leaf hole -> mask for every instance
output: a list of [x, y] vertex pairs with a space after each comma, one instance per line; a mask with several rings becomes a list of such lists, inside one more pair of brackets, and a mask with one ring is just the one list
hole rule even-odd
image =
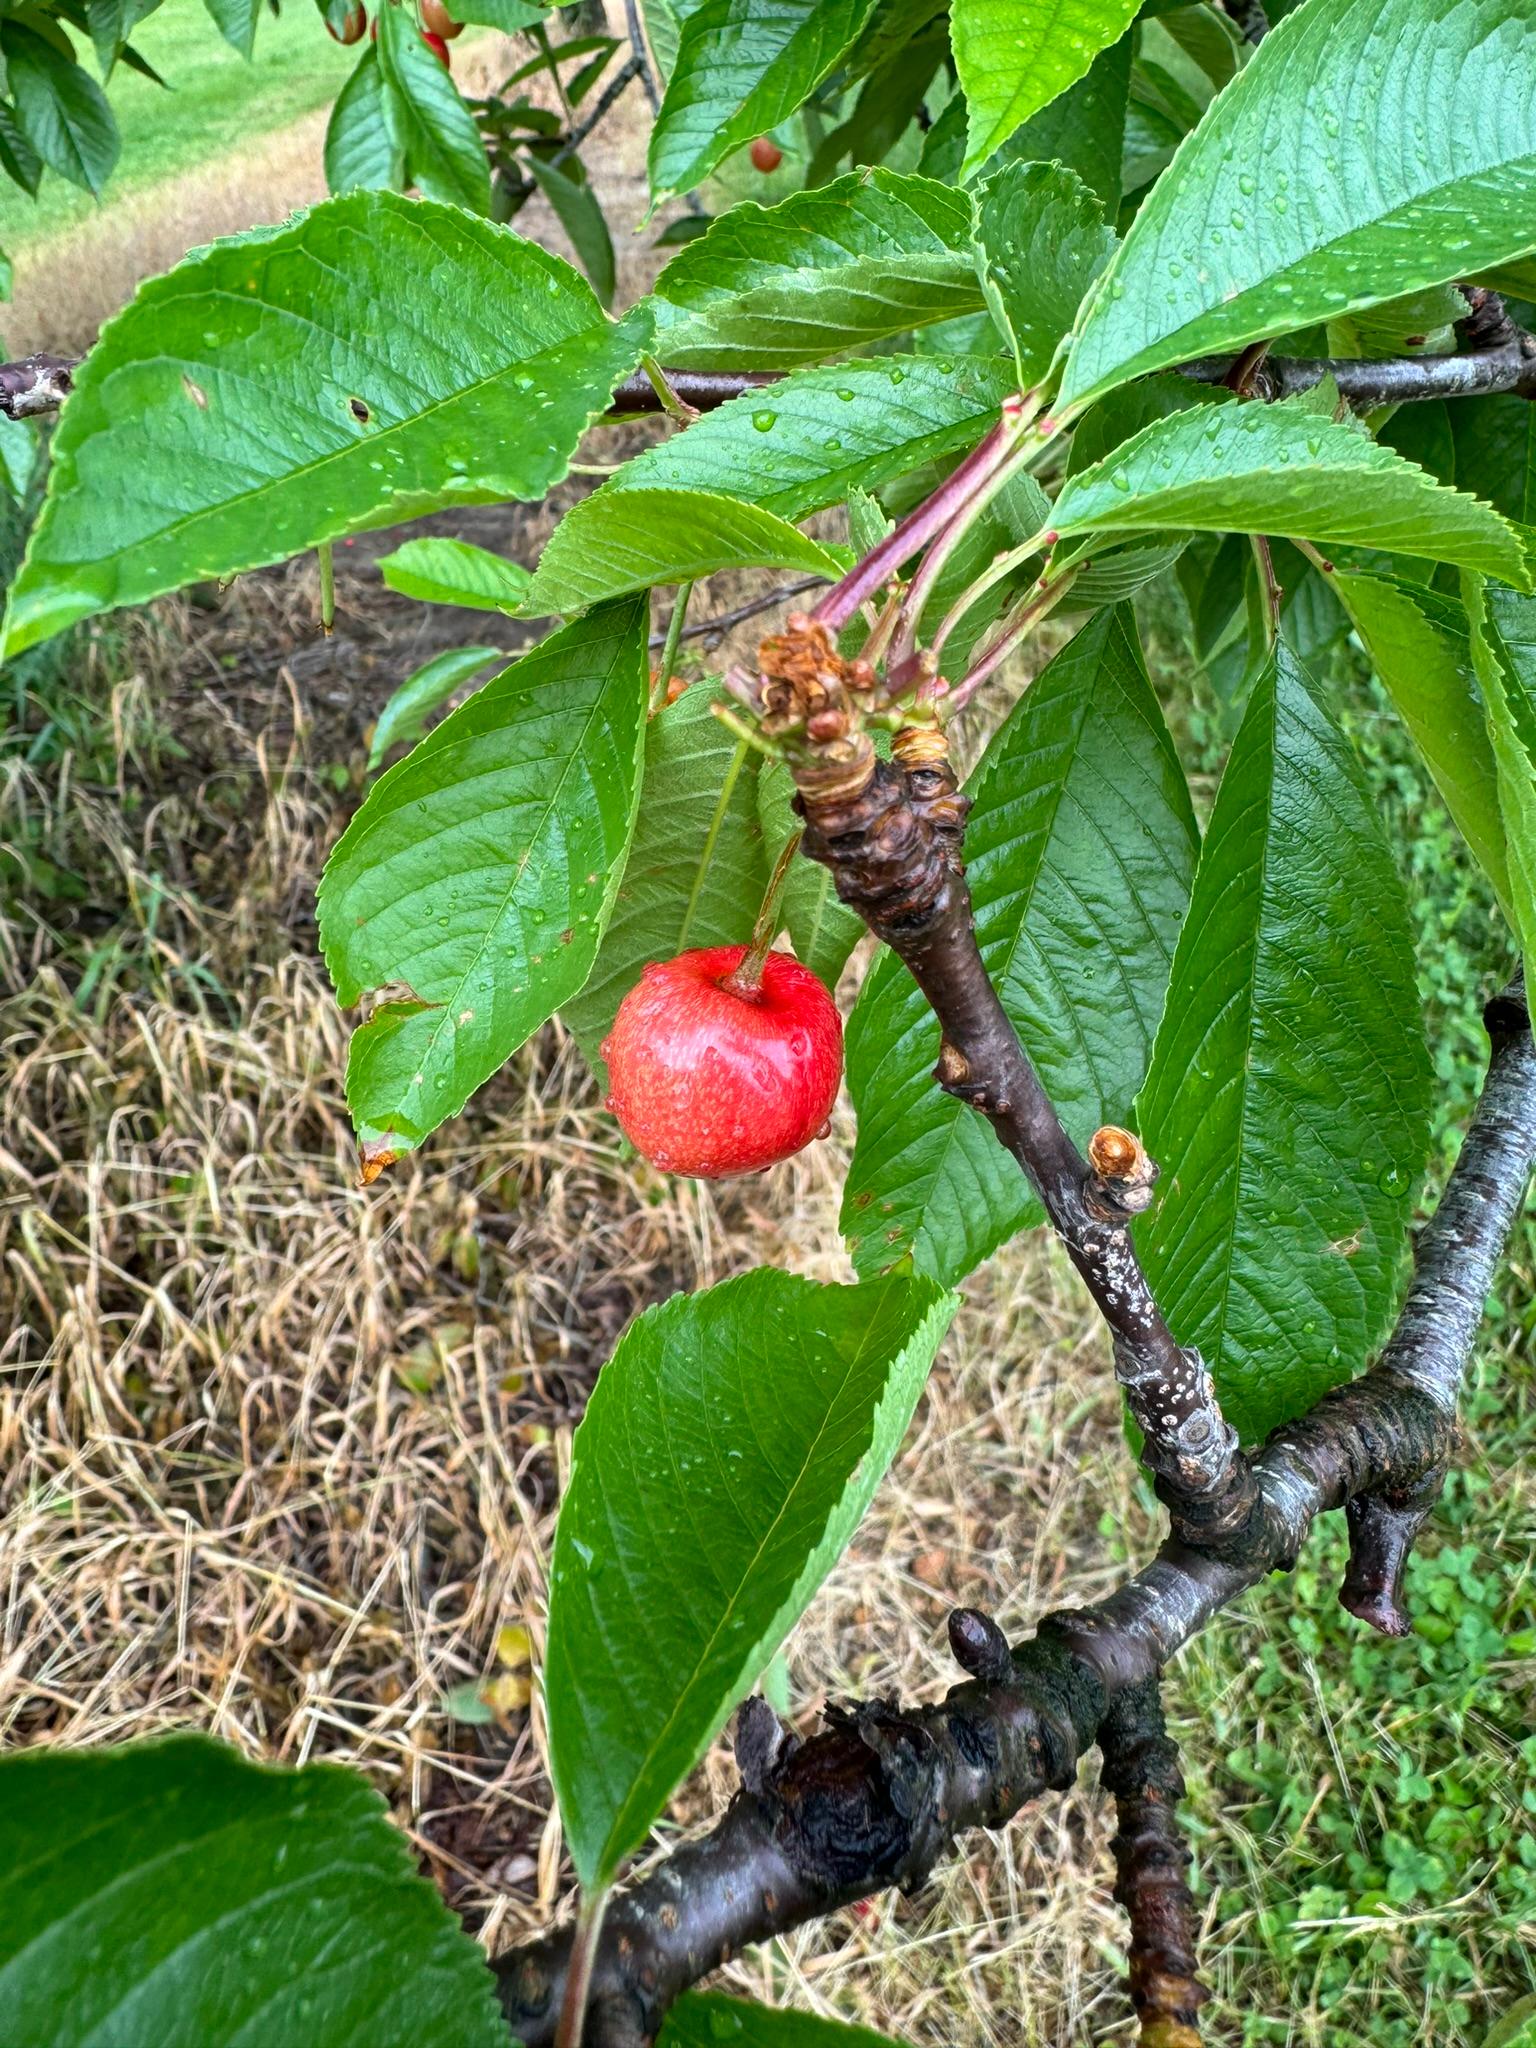
[[371, 419], [371, 411], [368, 405], [361, 398], [354, 396], [348, 400], [350, 410], [355, 419], [362, 423], [368, 423]]

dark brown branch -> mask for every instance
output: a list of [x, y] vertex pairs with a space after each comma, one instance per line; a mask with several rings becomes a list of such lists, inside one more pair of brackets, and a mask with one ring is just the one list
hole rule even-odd
[[79, 360], [39, 352], [17, 362], [0, 364], [0, 411], [14, 420], [55, 412], [72, 388], [73, 373]]
[[[778, 381], [776, 373], [679, 370], [664, 369], [665, 380], [678, 398], [698, 412], [711, 411], [747, 392]], [[659, 393], [643, 372], [625, 379], [615, 388], [609, 409], [610, 418], [660, 414], [665, 410]]]
[[[640, 2048], [678, 1994], [739, 1950], [892, 1884], [914, 1888], [967, 1827], [1000, 1825], [1045, 1789], [1069, 1785], [1082, 1752], [1097, 1738], [1114, 1694], [1148, 1680], [1225, 1603], [1294, 1559], [1315, 1517], [1373, 1489], [1410, 1487], [1444, 1461], [1453, 1425], [1439, 1391], [1464, 1369], [1477, 1328], [1460, 1315], [1429, 1325], [1410, 1303], [1386, 1362], [1324, 1398], [1306, 1419], [1280, 1430], [1253, 1462], [1257, 1501], [1246, 1525], [1215, 1552], [1168, 1541], [1153, 1562], [1097, 1607], [1047, 1616], [1032, 1640], [1009, 1650], [992, 1622], [968, 1612], [956, 1616], [951, 1641], [971, 1677], [934, 1706], [908, 1710], [892, 1702], [832, 1709], [826, 1728], [802, 1746], [766, 1724], [762, 1706], [743, 1711], [741, 1763], [749, 1779], [709, 1836], [684, 1846], [612, 1903], [602, 1937], [586, 2034], [587, 2048]], [[1440, 1208], [1419, 1240], [1422, 1284], [1470, 1259], [1475, 1275], [1492, 1273], [1536, 1160], [1536, 1053], [1521, 1000], [1489, 1014], [1496, 1045], [1482, 1099]], [[570, 1933], [564, 1929], [505, 1956], [496, 1966], [504, 2010], [525, 2048], [548, 2048], [558, 2013]]]
[[1198, 2012], [1208, 1995], [1196, 1976], [1197, 1919], [1186, 1875], [1191, 1857], [1179, 1827], [1177, 1809], [1186, 1792], [1176, 1746], [1167, 1734], [1159, 1680], [1152, 1678], [1113, 1694], [1097, 1735], [1103, 1761], [1102, 1784], [1115, 1798], [1118, 1830], [1111, 1844], [1117, 1875], [1114, 1898], [1126, 1909], [1130, 1923], [1129, 1959], [1131, 2000], [1139, 2021], [1141, 2048], [1200, 2048]]
[[1000, 1140], [1029, 1178], [1111, 1330], [1118, 1376], [1145, 1441], [1145, 1456], [1180, 1533], [1193, 1541], [1214, 1541], [1242, 1524], [1253, 1504], [1253, 1483], [1198, 1352], [1178, 1345], [1140, 1269], [1128, 1232], [1130, 1218], [1144, 1203], [1155, 1170], [1130, 1134], [1111, 1129], [1097, 1134], [1087, 1160], [1063, 1127], [990, 981], [976, 941], [969, 894], [958, 852], [966, 805], [943, 755], [925, 762], [904, 757], [899, 736], [897, 766], [870, 762], [861, 787], [828, 799], [802, 787], [807, 854], [830, 868], [840, 895], [901, 958], [926, 996], [940, 1026], [936, 1079], [945, 1090], [987, 1117]]
[[1225, 0], [1225, 9], [1240, 31], [1245, 41], [1253, 45], [1258, 44], [1269, 32], [1271, 24], [1262, 0]]
[[[1453, 1419], [1462, 1365], [1481, 1319], [1499, 1255], [1520, 1203], [1515, 1170], [1524, 1136], [1517, 1114], [1505, 1119], [1502, 1137], [1490, 1137], [1484, 1173], [1453, 1176], [1440, 1206], [1434, 1243], [1422, 1246], [1412, 1286], [1381, 1364], [1428, 1397], [1449, 1422]], [[1347, 1609], [1388, 1635], [1405, 1635], [1411, 1626], [1402, 1601], [1402, 1578], [1411, 1546], [1437, 1500], [1445, 1475], [1444, 1462], [1410, 1487], [1369, 1492], [1350, 1504], [1351, 1558], [1341, 1600]], [[1489, 1029], [1496, 1036], [1520, 1033], [1527, 1006], [1523, 979], [1488, 1009]], [[1498, 1076], [1490, 1075], [1484, 1098], [1484, 1114], [1492, 1116], [1500, 1104]]]
[[[1501, 393], [1536, 399], [1536, 337], [1516, 329], [1515, 338], [1498, 347], [1447, 355], [1382, 359], [1267, 357], [1249, 372], [1248, 388], [1256, 397], [1270, 402], [1315, 388], [1327, 376], [1333, 377], [1342, 397], [1355, 407]], [[1242, 358], [1221, 356], [1203, 358], [1181, 366], [1182, 375], [1207, 384], [1225, 385]]]

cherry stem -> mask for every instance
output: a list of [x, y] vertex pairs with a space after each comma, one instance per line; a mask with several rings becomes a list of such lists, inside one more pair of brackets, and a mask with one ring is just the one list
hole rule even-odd
[[731, 993], [746, 998], [755, 997], [761, 990], [764, 964], [780, 925], [780, 905], [790, 869], [803, 837], [803, 828], [795, 828], [781, 850], [769, 880], [745, 955], [735, 969], [721, 981], [720, 986]]
[[665, 414], [682, 426], [690, 425], [700, 417], [699, 410], [680, 397], [670, 382], [666, 371], [653, 355], [645, 354], [641, 358], [641, 366]]
[[1045, 579], [1004, 624], [988, 646], [982, 650], [967, 673], [942, 702], [946, 719], [961, 711], [982, 685], [1020, 644], [1032, 628], [1044, 618], [1065, 595], [1077, 573], [1077, 565], [1071, 565], [1055, 580]]
[[912, 580], [903, 605], [900, 626], [892, 646], [892, 662], [898, 665], [916, 650], [923, 611], [951, 554], [986, 508], [1012, 478], [1020, 463], [1016, 458], [998, 465], [980, 482], [945, 529], [930, 543]]
[[1330, 577], [1335, 573], [1335, 564], [1311, 543], [1301, 538], [1293, 538], [1291, 542], [1322, 575]]
[[320, 622], [323, 635], [329, 637], [333, 631], [335, 610], [335, 588], [333, 550], [331, 542], [323, 542], [317, 549], [320, 585]]
[[946, 643], [967, 612], [989, 591], [1036, 555], [1043, 551], [1048, 555], [1054, 544], [1053, 529], [1044, 529], [1015, 547], [1000, 554], [958, 595], [939, 625], [932, 641], [931, 650], [936, 657], [941, 656]]
[[648, 715], [653, 716], [665, 705], [693, 586], [693, 582], [684, 582], [678, 586], [672, 611], [667, 628], [660, 663], [651, 691]]
[[571, 1945], [566, 1986], [555, 2041], [555, 2048], [580, 2048], [599, 1939], [609, 1897], [609, 1888], [605, 1885], [594, 1891], [582, 1893]]

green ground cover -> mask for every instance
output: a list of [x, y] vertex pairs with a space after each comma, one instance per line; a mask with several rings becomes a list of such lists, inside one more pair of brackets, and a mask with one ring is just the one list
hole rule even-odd
[[[13, 255], [34, 240], [60, 232], [88, 218], [98, 203], [109, 207], [128, 193], [198, 172], [334, 99], [357, 56], [329, 38], [311, 0], [287, 0], [278, 16], [264, 10], [249, 64], [218, 33], [203, 0], [166, 0], [136, 31], [133, 44], [166, 81], [164, 88], [119, 64], [106, 89], [122, 133], [122, 160], [101, 202], [48, 171], [34, 200], [10, 181], [0, 181], [0, 245]], [[81, 50], [93, 74], [95, 60]]]

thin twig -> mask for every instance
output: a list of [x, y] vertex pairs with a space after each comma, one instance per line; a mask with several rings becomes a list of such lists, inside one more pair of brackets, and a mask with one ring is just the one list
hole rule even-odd
[[[723, 635], [735, 626], [780, 604], [825, 586], [825, 577], [811, 576], [787, 585], [779, 586], [731, 610], [685, 626], [680, 635], [680, 639], [707, 638]], [[653, 650], [664, 644], [666, 635], [652, 635], [649, 645]]]
[[[671, 392], [696, 412], [712, 411], [746, 393], [778, 381], [777, 373], [696, 371], [664, 368], [663, 373]], [[606, 414], [610, 418], [661, 414], [666, 410], [660, 395], [643, 370], [623, 379], [615, 388]]]
[[[1381, 359], [1268, 357], [1252, 368], [1248, 386], [1255, 397], [1271, 402], [1315, 388], [1326, 377], [1332, 377], [1342, 397], [1359, 410], [1385, 404], [1499, 393], [1536, 398], [1536, 337], [1518, 329], [1515, 338], [1496, 348], [1478, 349], [1456, 354]], [[1182, 375], [1206, 384], [1226, 385], [1240, 359], [1230, 356], [1205, 357], [1179, 367]]]
[[[1536, 399], [1536, 336], [1516, 328], [1515, 339], [1493, 348], [1473, 349], [1453, 355], [1380, 359], [1267, 357], [1253, 375], [1254, 396], [1270, 401], [1314, 388], [1326, 376], [1333, 377], [1343, 397], [1357, 407], [1503, 392]], [[17, 419], [55, 411], [68, 394], [79, 358], [39, 355], [0, 365], [0, 412]], [[685, 370], [666, 367], [665, 377], [672, 390], [695, 411], [707, 411], [780, 380], [778, 372]], [[660, 400], [643, 373], [624, 379], [615, 389], [607, 417], [653, 414], [662, 411]], [[1180, 374], [1204, 383], [1224, 385], [1239, 358], [1219, 355], [1180, 365]], [[556, 162], [577, 145], [635, 73], [626, 67]]]
[[633, 56], [654, 116], [660, 112], [662, 94], [652, 66], [638, 7], [638, 0], [625, 0], [626, 26]]

